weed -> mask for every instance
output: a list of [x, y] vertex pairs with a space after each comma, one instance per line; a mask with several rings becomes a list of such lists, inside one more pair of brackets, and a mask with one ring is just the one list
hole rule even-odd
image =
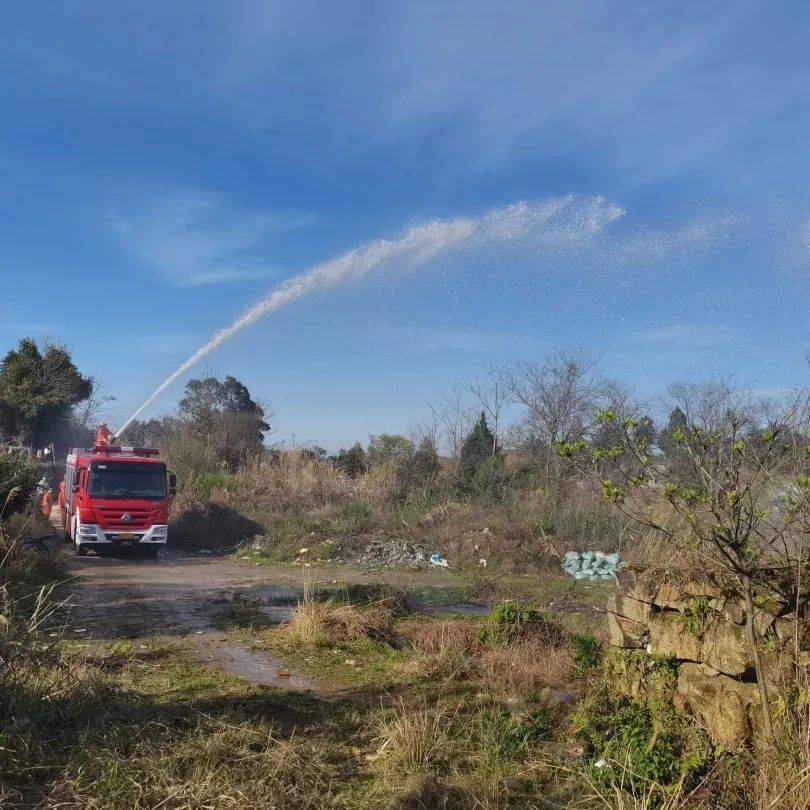
[[643, 794], [649, 785], [671, 786], [695, 783], [708, 764], [708, 751], [700, 739], [690, 735], [688, 725], [676, 716], [673, 711], [656, 711], [648, 705], [631, 699], [602, 693], [585, 701], [575, 713], [575, 724], [578, 735], [586, 744], [595, 779], [605, 782], [627, 777], [634, 793]]
[[550, 641], [560, 637], [561, 631], [558, 625], [540, 610], [524, 604], [508, 601], [496, 606], [488, 620], [481, 628], [479, 637], [482, 642], [489, 645], [506, 645], [521, 639], [536, 638]]
[[576, 634], [571, 636], [570, 642], [574, 664], [581, 670], [585, 671], [599, 667], [602, 661], [603, 656], [601, 643], [595, 636], [587, 634]]
[[704, 597], [697, 597], [689, 600], [684, 610], [681, 614], [682, 625], [685, 631], [695, 636], [699, 636], [703, 633], [709, 617], [710, 609], [708, 602]]

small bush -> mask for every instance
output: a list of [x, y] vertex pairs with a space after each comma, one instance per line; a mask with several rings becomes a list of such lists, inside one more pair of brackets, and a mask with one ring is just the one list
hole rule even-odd
[[507, 645], [516, 641], [530, 638], [548, 641], [558, 640], [561, 635], [561, 628], [543, 612], [527, 605], [511, 601], [501, 603], [495, 607], [491, 615], [480, 631], [480, 641], [490, 645]]
[[23, 453], [0, 453], [0, 517], [7, 516], [24, 508], [34, 496], [38, 482], [43, 474], [39, 465], [31, 464]]
[[411, 611], [407, 590], [383, 583], [346, 583], [337, 590], [327, 590], [317, 592], [318, 597], [324, 597], [328, 600], [343, 602], [349, 605], [368, 606], [372, 605], [386, 609], [394, 616], [407, 616]]
[[574, 664], [581, 670], [588, 670], [596, 668], [602, 663], [602, 647], [600, 642], [595, 636], [588, 634], [575, 634], [570, 639]]
[[369, 519], [372, 513], [370, 507], [359, 501], [350, 501], [345, 507], [343, 513], [344, 517], [350, 528], [357, 529]]
[[575, 715], [577, 734], [584, 742], [592, 763], [598, 763], [593, 769], [593, 778], [603, 782], [622, 782], [636, 795], [648, 796], [651, 786], [667, 787], [682, 784], [694, 784], [704, 770], [708, 760], [708, 749], [703, 741], [691, 733], [689, 725], [670, 710], [655, 710], [649, 705], [623, 697], [601, 694], [583, 703]]

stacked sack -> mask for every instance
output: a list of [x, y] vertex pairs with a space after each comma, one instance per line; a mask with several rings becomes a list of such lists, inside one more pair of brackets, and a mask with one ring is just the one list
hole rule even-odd
[[563, 569], [577, 580], [607, 580], [612, 579], [616, 571], [626, 563], [620, 559], [619, 553], [608, 554], [598, 551], [587, 551], [583, 552], [569, 551], [564, 556]]

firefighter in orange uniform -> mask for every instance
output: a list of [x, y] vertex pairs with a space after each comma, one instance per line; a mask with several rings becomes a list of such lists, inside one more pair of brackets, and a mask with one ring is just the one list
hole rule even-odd
[[114, 438], [114, 436], [107, 426], [105, 422], [99, 422], [98, 429], [95, 441], [95, 446], [100, 447], [110, 447]]
[[49, 488], [43, 493], [40, 505], [41, 510], [46, 519], [50, 518], [53, 502], [52, 490]]
[[61, 514], [62, 510], [63, 512], [65, 501], [65, 482], [63, 479], [59, 484], [58, 502], [58, 506]]

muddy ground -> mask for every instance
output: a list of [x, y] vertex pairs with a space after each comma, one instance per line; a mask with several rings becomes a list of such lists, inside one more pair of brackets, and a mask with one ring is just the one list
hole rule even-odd
[[[70, 556], [70, 546], [63, 550], [68, 576], [62, 590], [68, 597], [71, 634], [75, 639], [112, 641], [145, 639], [151, 636], [172, 637], [181, 640], [198, 660], [249, 680], [290, 689], [317, 688], [309, 679], [261, 651], [250, 649], [231, 632], [220, 629], [222, 613], [239, 598], [246, 598], [270, 623], [288, 620], [303, 594], [305, 577], [316, 585], [334, 585], [338, 583], [388, 583], [410, 589], [431, 588], [463, 588], [465, 580], [449, 572], [388, 572], [368, 573], [346, 569], [290, 568], [238, 564], [229, 558], [162, 549], [157, 559], [141, 559], [132, 557]], [[475, 611], [476, 605], [464, 602], [457, 606], [460, 611]]]

